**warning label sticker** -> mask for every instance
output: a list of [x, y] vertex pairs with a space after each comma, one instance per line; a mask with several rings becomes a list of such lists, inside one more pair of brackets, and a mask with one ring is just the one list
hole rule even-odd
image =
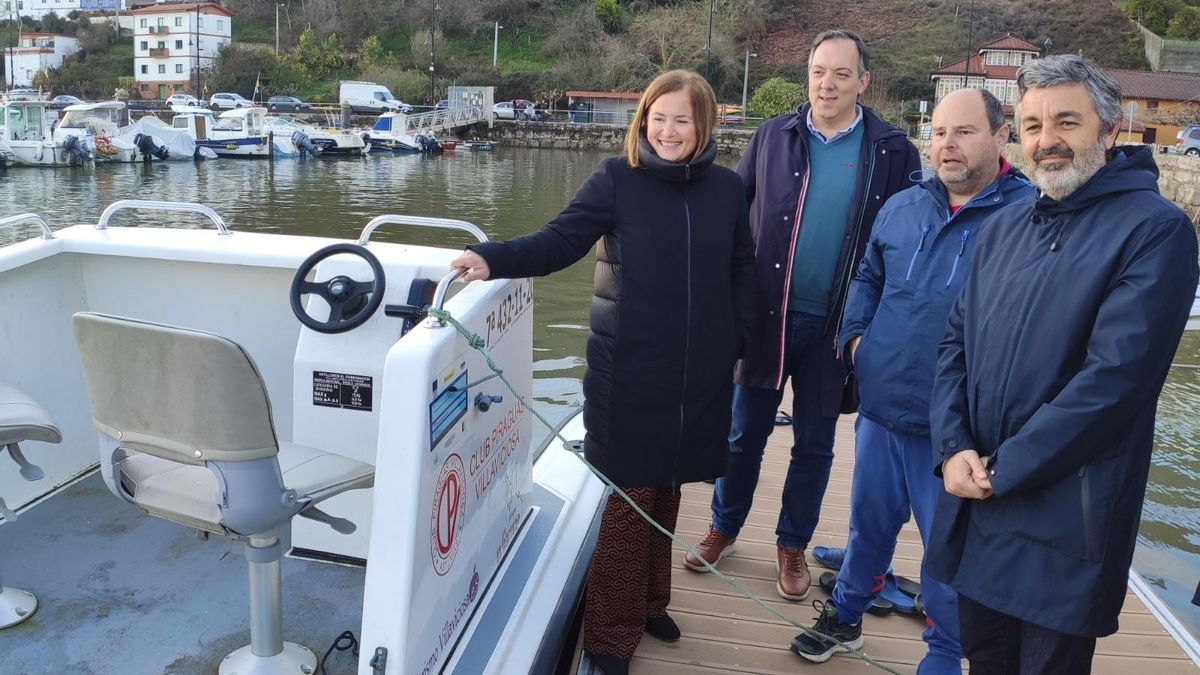
[[318, 371], [313, 371], [313, 405], [367, 411], [372, 411], [373, 391], [373, 380], [371, 376], [358, 375]]

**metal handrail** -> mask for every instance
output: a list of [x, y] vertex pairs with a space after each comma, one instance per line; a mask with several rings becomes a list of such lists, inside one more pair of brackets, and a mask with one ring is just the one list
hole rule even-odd
[[369, 242], [371, 236], [378, 227], [387, 224], [412, 225], [465, 231], [471, 234], [480, 242], [489, 242], [487, 235], [477, 226], [466, 221], [453, 219], [417, 216], [397, 215], [388, 214], [375, 217], [366, 225], [357, 243], [362, 246], [366, 246]]
[[53, 238], [52, 230], [43, 218], [37, 214], [33, 213], [24, 213], [0, 219], [0, 228], [3, 228], [27, 222], [34, 222], [38, 224], [42, 232], [42, 238], [48, 240]]
[[202, 204], [162, 201], [143, 200], [120, 200], [108, 206], [102, 213], [95, 229], [100, 230], [107, 229], [108, 222], [115, 213], [124, 210], [139, 209], [197, 213], [205, 216], [214, 222], [220, 235], [229, 235], [231, 231], [221, 216], [214, 210]]
[[[439, 282], [434, 293], [431, 304], [431, 308], [442, 310], [450, 284], [462, 276], [466, 274], [468, 270], [464, 268], [456, 268], [444, 276]], [[429, 328], [442, 328], [446, 326], [446, 323], [440, 319], [430, 317], [426, 323]]]

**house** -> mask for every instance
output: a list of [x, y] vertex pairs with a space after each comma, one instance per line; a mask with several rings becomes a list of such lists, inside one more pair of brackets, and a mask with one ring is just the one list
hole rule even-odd
[[[1178, 133], [1189, 123], [1200, 122], [1200, 75], [1160, 71], [1135, 71], [1110, 69], [1105, 71], [1122, 89], [1123, 114], [1125, 118], [1121, 140], [1127, 142], [1174, 144]], [[1129, 134], [1128, 125], [1131, 119], [1133, 123], [1133, 134]]]
[[[36, 74], [45, 69], [60, 68], [67, 57], [81, 51], [80, 43], [76, 38], [46, 33], [22, 33], [17, 47], [4, 49], [5, 73], [5, 84], [9, 87], [31, 87]], [[10, 62], [12, 65], [11, 72], [7, 67]]]
[[1011, 107], [1017, 100], [1016, 74], [1019, 67], [1040, 56], [1041, 50], [1036, 46], [1010, 34], [981, 46], [976, 54], [932, 71], [930, 75], [935, 91], [935, 104], [951, 92], [966, 87], [986, 89], [998, 98], [1005, 105], [1006, 113], [1011, 112]]
[[53, 13], [64, 18], [71, 12], [79, 9], [80, 0], [0, 0], [0, 7], [3, 7], [5, 17], [16, 15], [40, 21], [47, 15]]
[[607, 124], [627, 125], [631, 119], [641, 97], [640, 93], [628, 92], [566, 91], [565, 94], [568, 98], [569, 119], [574, 122], [587, 122]]
[[77, 0], [78, 10], [85, 13], [116, 12], [125, 12], [129, 7], [126, 0]]
[[204, 74], [211, 69], [220, 49], [231, 42], [232, 12], [217, 2], [159, 3], [132, 10], [129, 15], [134, 20], [134, 68], [135, 90], [142, 99], [164, 99], [175, 93], [188, 93], [204, 99]]

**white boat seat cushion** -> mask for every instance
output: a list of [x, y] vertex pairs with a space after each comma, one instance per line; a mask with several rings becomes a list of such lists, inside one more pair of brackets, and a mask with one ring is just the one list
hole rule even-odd
[[[225, 534], [217, 501], [218, 483], [216, 476], [206, 467], [178, 463], [147, 454], [133, 452], [120, 463], [121, 483], [136, 505], [149, 515], [219, 534]], [[347, 490], [369, 487], [373, 484], [373, 468], [356, 460], [304, 446], [283, 442], [277, 455], [285, 487], [296, 491], [299, 499], [309, 498], [314, 504]]]
[[9, 444], [29, 440], [50, 443], [60, 443], [62, 439], [61, 432], [44, 409], [17, 389], [0, 383], [0, 449]]

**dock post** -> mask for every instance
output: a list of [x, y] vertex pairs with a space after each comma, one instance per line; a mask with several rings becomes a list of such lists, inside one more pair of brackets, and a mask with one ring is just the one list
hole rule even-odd
[[268, 157], [270, 162], [274, 164], [275, 158], [275, 148], [273, 140], [274, 132], [272, 130], [268, 132]]
[[349, 129], [351, 126], [352, 106], [348, 103], [342, 103], [341, 113], [342, 129]]

